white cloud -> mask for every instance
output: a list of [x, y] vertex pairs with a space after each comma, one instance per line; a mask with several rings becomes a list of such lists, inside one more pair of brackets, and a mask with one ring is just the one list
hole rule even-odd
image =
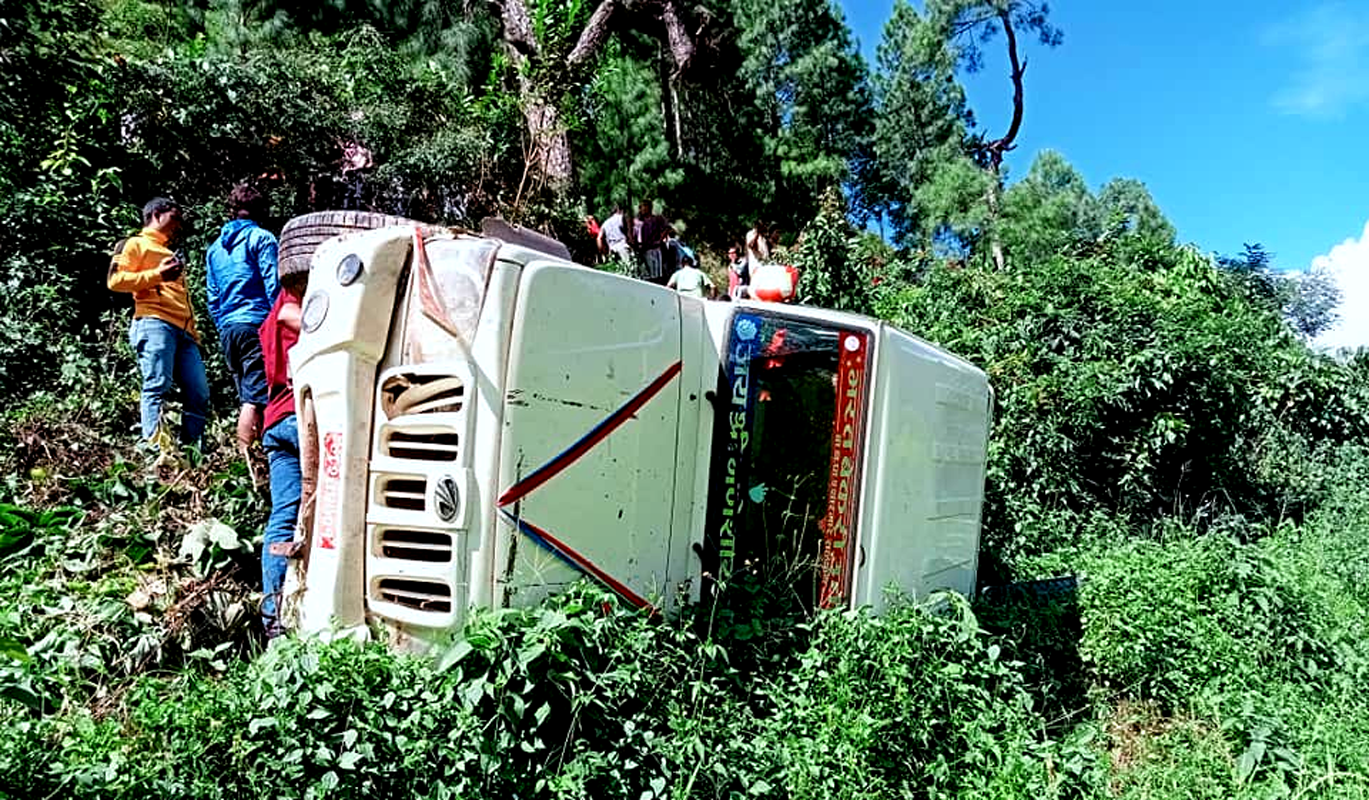
[[1341, 302], [1338, 309], [1339, 319], [1333, 327], [1316, 338], [1315, 344], [1320, 347], [1333, 349], [1369, 346], [1369, 223], [1367, 223], [1360, 239], [1350, 238], [1332, 248], [1330, 252], [1313, 258], [1312, 269], [1323, 271], [1335, 281], [1341, 292]]
[[1338, 117], [1350, 107], [1369, 100], [1369, 7], [1362, 3], [1324, 2], [1265, 30], [1262, 38], [1265, 46], [1294, 51], [1295, 67], [1289, 71], [1285, 84], [1274, 93], [1271, 103], [1280, 111], [1293, 115], [1317, 117]]

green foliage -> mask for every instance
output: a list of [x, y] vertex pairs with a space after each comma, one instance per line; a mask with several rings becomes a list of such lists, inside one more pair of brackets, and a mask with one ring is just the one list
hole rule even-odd
[[833, 186], [825, 195], [817, 218], [804, 229], [801, 242], [793, 264], [801, 270], [797, 299], [804, 304], [860, 313], [870, 310], [870, 278], [862, 261], [850, 257], [855, 235], [846, 218], [844, 200], [839, 190]]
[[[26, 400], [6, 417], [0, 529], [0, 795], [72, 797], [1040, 797], [1369, 797], [1368, 459], [1353, 445], [1369, 432], [1369, 357], [1331, 360], [1304, 343], [1331, 322], [1336, 296], [1323, 275], [1280, 275], [1261, 247], [1215, 263], [1174, 243], [1175, 232], [1141, 182], [1118, 178], [1095, 193], [1061, 155], [1043, 152], [1020, 181], [1004, 188], [956, 76], [977, 70], [1004, 17], [1047, 47], [1061, 39], [1040, 3], [961, 0], [896, 5], [869, 77], [835, 5], [819, 0], [692, 5], [700, 48], [690, 69], [676, 70], [650, 25], [659, 6], [627, 3], [592, 68], [567, 76], [558, 67], [596, 4], [527, 2], [542, 59], [520, 59], [500, 42], [499, 16], [471, 3], [52, 0], [0, 13], [0, 321], [0, 394]], [[425, 659], [373, 644], [286, 640], [259, 654], [254, 593], [263, 497], [223, 447], [189, 474], [153, 481], [126, 446], [138, 390], [123, 331], [126, 312], [102, 287], [107, 245], [137, 227], [136, 205], [168, 192], [189, 207], [192, 263], [219, 224], [221, 198], [243, 179], [272, 189], [279, 217], [323, 207], [361, 207], [459, 223], [501, 210], [553, 231], [579, 231], [582, 211], [645, 198], [665, 201], [693, 244], [725, 243], [759, 215], [803, 236], [792, 250], [806, 303], [878, 314], [984, 367], [997, 394], [979, 575], [984, 582], [1078, 572], [1080, 592], [1040, 600], [1003, 590], [975, 606], [953, 597], [811, 618], [765, 572], [740, 576], [720, 604], [650, 620], [582, 587], [532, 610], [474, 610], [460, 635]], [[535, 191], [527, 102], [552, 98], [577, 167], [570, 186]], [[903, 251], [850, 224], [886, 216]], [[342, 172], [346, 147], [364, 147], [374, 164]], [[1008, 251], [1007, 270], [989, 268], [986, 243]]]
[[[783, 684], [785, 698], [770, 726], [779, 734], [788, 795], [800, 797], [1013, 796], [1058, 796], [1082, 789], [1093, 758], [1071, 747], [1037, 742], [1031, 700], [1016, 662], [1008, 662], [1000, 645], [986, 641], [963, 599], [951, 594], [934, 600], [948, 604], [944, 614], [932, 616], [912, 607], [896, 605], [878, 619], [860, 613], [826, 619], [800, 663]], [[1049, 774], [1044, 765], [1059, 758], [1064, 761], [1062, 772]]]
[[[138, 0], [119, 0], [102, 7], [78, 0], [20, 5], [26, 17], [0, 27], [6, 91], [0, 99], [0, 138], [10, 156], [0, 168], [0, 307], [0, 383], [9, 397], [44, 388], [87, 390], [110, 352], [111, 311], [127, 307], [128, 299], [103, 289], [109, 247], [139, 226], [136, 209], [152, 195], [172, 195], [191, 211], [185, 242], [194, 266], [220, 221], [222, 199], [236, 182], [252, 181], [272, 191], [280, 218], [321, 207], [362, 206], [429, 219], [466, 222], [496, 211], [519, 175], [515, 153], [521, 118], [498, 91], [489, 93], [470, 80], [471, 70], [446, 58], [417, 59], [375, 28], [350, 28], [329, 38], [298, 31], [288, 36], [262, 28], [226, 48], [223, 26], [250, 24], [253, 19], [216, 4], [202, 19], [207, 36], [195, 37], [187, 11]], [[350, 174], [341, 172], [342, 148], [358, 144], [367, 147], [378, 166]], [[202, 319], [200, 328], [212, 346], [212, 329]], [[192, 297], [197, 296], [196, 270], [191, 270]]]
[[982, 46], [994, 40], [1002, 29], [1003, 22], [1009, 20], [1019, 33], [1035, 34], [1042, 46], [1057, 47], [1063, 42], [1063, 32], [1049, 22], [1049, 8], [1047, 4], [1026, 0], [930, 0], [926, 5], [926, 19], [934, 35], [945, 44], [956, 65], [970, 73], [978, 72], [983, 66]]
[[977, 264], [932, 267], [921, 286], [903, 290], [894, 301], [894, 320], [986, 368], [996, 392], [995, 428], [990, 447], [985, 543], [989, 556], [1010, 567], [1027, 557], [1111, 535], [1115, 518], [1130, 526], [1169, 512], [1209, 522], [1227, 508], [1257, 517], [1298, 511], [1290, 476], [1268, 468], [1266, 449], [1282, 429], [1315, 440], [1345, 441], [1363, 435], [1366, 423], [1364, 394], [1349, 368], [1308, 351], [1273, 312], [1253, 302], [1218, 269], [1192, 251], [1129, 238], [1104, 243], [1087, 257], [1059, 257], [1002, 272]]
[[858, 53], [840, 10], [827, 0], [747, 0], [738, 4], [735, 12], [740, 28], [738, 44], [744, 56], [743, 74], [767, 128], [777, 134], [766, 139], [767, 154], [778, 167], [781, 191], [805, 196], [792, 199], [800, 204], [816, 202], [822, 191], [847, 179], [852, 173], [852, 161], [863, 156], [872, 124], [872, 107], [865, 64]]
[[1149, 240], [1167, 244], [1173, 243], [1176, 235], [1174, 227], [1165, 217], [1143, 183], [1132, 178], [1115, 178], [1104, 185], [1098, 194], [1097, 201], [1103, 213], [1107, 231], [1134, 234]]
[[[210, 467], [163, 483], [96, 444], [108, 431], [84, 428], [76, 411], [50, 420], [36, 414], [19, 420], [12, 434], [21, 439], [15, 451], [4, 454], [9, 468], [27, 467], [27, 494], [45, 500], [42, 511], [0, 504], [0, 621], [0, 642], [9, 643], [12, 659], [0, 659], [0, 691], [36, 714], [96, 702], [125, 688], [130, 677], [152, 670], [176, 668], [223, 670], [228, 660], [253, 650], [254, 608], [246, 581], [256, 582], [252, 540], [264, 521], [264, 508], [240, 464], [216, 475]], [[113, 456], [107, 468], [94, 467]]]
[[[1325, 506], [1303, 526], [1288, 525], [1254, 542], [1220, 535], [1194, 539], [1184, 535], [1098, 552], [1087, 560], [1087, 577], [1080, 594], [1085, 630], [1079, 647], [1100, 691], [1121, 699], [1120, 706], [1147, 719], [1142, 730], [1121, 731], [1123, 747], [1143, 751], [1116, 776], [1123, 796], [1153, 796], [1167, 785], [1188, 793], [1232, 797], [1361, 797], [1369, 767], [1363, 744], [1369, 734], [1369, 653], [1362, 565], [1369, 562], [1362, 533], [1368, 508], [1361, 484], [1337, 483]], [[1364, 451], [1347, 449], [1334, 461], [1340, 482], [1364, 475]]]
[[14, 396], [53, 385], [55, 375], [77, 375], [88, 354], [89, 336], [110, 304], [99, 283], [107, 261], [103, 254], [129, 219], [111, 208], [122, 186], [120, 166], [103, 160], [109, 141], [104, 129], [114, 116], [110, 88], [103, 80], [108, 68], [96, 60], [99, 27], [95, 10], [84, 2], [19, 3], [0, 30], [0, 139], [8, 156], [0, 170], [0, 283], [6, 290], [0, 293], [0, 394]]
[[866, 189], [876, 203], [891, 215], [896, 234], [905, 241], [923, 235], [929, 238], [948, 225], [966, 234], [974, 225], [956, 224], [945, 210], [964, 207], [985, 196], [970, 182], [954, 181], [928, 192], [933, 176], [942, 175], [953, 165], [965, 164], [961, 177], [976, 177], [973, 164], [964, 163], [962, 142], [974, 122], [963, 88], [955, 79], [955, 62], [920, 14], [906, 0], [897, 0], [877, 51], [877, 69], [873, 82], [878, 111], [874, 130], [875, 174]]
[[1039, 153], [1024, 179], [1010, 186], [1004, 194], [1000, 230], [1003, 244], [1010, 258], [1026, 267], [1057, 254], [1085, 252], [1107, 239], [1132, 238], [1163, 246], [1174, 244], [1175, 232], [1142, 183], [1132, 179], [1113, 179], [1096, 196], [1089, 190], [1082, 176], [1057, 152], [1048, 150]]
[[[866, 189], [892, 217], [897, 237], [903, 242], [937, 243], [962, 252], [982, 240], [995, 241], [1000, 212], [1002, 146], [1011, 146], [1022, 123], [1023, 95], [1015, 95], [1013, 123], [1002, 139], [989, 142], [987, 133], [975, 130], [975, 120], [956, 77], [957, 72], [976, 73], [983, 67], [982, 47], [1011, 26], [1017, 35], [1034, 33], [1042, 46], [1055, 47], [1063, 40], [1061, 31], [1049, 23], [1047, 4], [1018, 0], [930, 0], [921, 14], [901, 0], [885, 28], [879, 51], [875, 81], [878, 112], [874, 142], [878, 160]], [[1014, 49], [1014, 59], [1023, 55]]]
[[536, 609], [477, 612], [460, 638], [428, 660], [393, 654], [378, 645], [287, 641], [215, 680], [193, 674], [139, 680], [120, 698], [122, 724], [78, 710], [34, 719], [1, 705], [0, 789], [28, 788], [75, 797], [245, 797], [384, 796], [679, 797], [849, 797], [885, 794], [1063, 796], [1088, 787], [1095, 761], [1078, 743], [1044, 744], [1033, 731], [1029, 698], [1000, 646], [987, 641], [961, 598], [941, 598], [942, 610], [902, 603], [878, 620], [863, 613], [824, 616], [791, 671], [738, 674], [722, 648], [688, 623], [661, 623], [621, 609], [596, 593], [576, 591]]
[[[480, 184], [482, 178], [494, 183], [503, 177], [499, 104], [481, 104], [454, 78], [434, 65], [412, 66], [397, 55], [389, 42], [374, 30], [360, 29], [337, 36], [330, 51], [319, 47], [322, 42], [306, 41], [297, 46], [262, 48], [241, 56], [188, 55], [140, 65], [123, 76], [123, 93], [127, 98], [125, 132], [131, 151], [146, 160], [156, 178], [197, 202], [218, 201], [235, 182], [264, 179], [276, 185], [276, 210], [284, 216], [319, 205], [342, 206], [361, 198], [376, 207], [456, 222], [487, 214], [491, 187]], [[367, 180], [339, 173], [340, 144], [363, 143], [382, 167]], [[209, 209], [209, 226], [219, 210]]]
[[672, 163], [664, 131], [659, 124], [660, 88], [649, 66], [614, 49], [606, 57], [585, 98], [583, 112], [589, 121], [577, 131], [577, 145], [582, 154], [580, 176], [591, 209], [601, 209], [600, 218], [605, 220], [615, 204], [622, 204], [624, 212], [635, 213], [637, 201], [653, 200], [662, 192], [670, 193], [684, 182], [683, 170]]
[[1101, 211], [1081, 175], [1058, 152], [1047, 150], [1038, 155], [1024, 178], [1011, 186], [1003, 195], [1002, 239], [1009, 256], [1026, 265], [1062, 252], [1075, 243], [1094, 241], [1100, 236], [1103, 228]]
[[1215, 534], [1194, 540], [1132, 543], [1112, 550], [1090, 570], [1082, 591], [1086, 635], [1081, 644], [1085, 661], [1096, 668], [1098, 687], [1123, 691], [1133, 697], [1156, 700], [1168, 709], [1182, 708], [1203, 695], [1238, 687], [1257, 676], [1282, 682], [1310, 682], [1331, 675], [1339, 643], [1325, 640], [1326, 621], [1320, 619], [1297, 583], [1278, 571], [1276, 563], [1264, 549]]
[[1272, 264], [1273, 256], [1260, 244], [1246, 244], [1241, 255], [1219, 257], [1216, 262], [1232, 275], [1254, 301], [1283, 315], [1293, 329], [1310, 340], [1333, 325], [1338, 317], [1336, 309], [1341, 299], [1338, 285], [1333, 277], [1316, 268], [1306, 272], [1283, 273], [1275, 270]]

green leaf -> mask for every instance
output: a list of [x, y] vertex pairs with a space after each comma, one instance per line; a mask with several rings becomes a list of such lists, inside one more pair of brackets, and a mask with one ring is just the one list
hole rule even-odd
[[463, 690], [462, 695], [463, 699], [468, 707], [473, 707], [479, 704], [485, 695], [484, 682], [478, 680], [472, 682]]
[[438, 660], [435, 667], [436, 671], [440, 673], [445, 673], [458, 664], [475, 649], [467, 639], [461, 639], [454, 642], [441, 656]]
[[25, 684], [0, 685], [0, 697], [18, 702], [34, 711], [42, 711], [45, 704], [41, 695]]
[[0, 637], [0, 656], [6, 657], [14, 661], [21, 662], [26, 662], [30, 659], [27, 649], [23, 643], [18, 640], [11, 637]]

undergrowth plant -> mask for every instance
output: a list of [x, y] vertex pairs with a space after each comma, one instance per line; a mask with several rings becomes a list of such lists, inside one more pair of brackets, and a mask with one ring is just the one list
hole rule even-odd
[[901, 603], [881, 619], [862, 612], [820, 614], [795, 654], [796, 669], [742, 672], [728, 662], [727, 642], [713, 639], [701, 618], [689, 615], [673, 622], [649, 618], [595, 591], [579, 589], [535, 609], [476, 611], [459, 637], [426, 658], [395, 654], [376, 644], [290, 640], [216, 678], [211, 671], [137, 677], [107, 714], [73, 706], [58, 714], [34, 715], [3, 705], [7, 734], [0, 738], [0, 787], [77, 797], [318, 797], [322, 796], [723, 797], [941, 796], [1002, 793], [1069, 796], [1088, 786], [1097, 761], [1081, 743], [1054, 743], [1042, 736], [1017, 666], [982, 632], [963, 599], [942, 597], [930, 604]]

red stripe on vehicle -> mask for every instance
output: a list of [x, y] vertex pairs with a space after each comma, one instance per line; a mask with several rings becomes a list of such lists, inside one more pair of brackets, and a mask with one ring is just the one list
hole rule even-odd
[[827, 506], [826, 514], [819, 524], [822, 535], [819, 563], [819, 606], [832, 609], [849, 601], [853, 561], [852, 539], [858, 502], [863, 431], [861, 413], [864, 406], [868, 345], [867, 334], [847, 331], [840, 334], [834, 421], [829, 464]]
[[569, 467], [629, 419], [666, 386], [682, 371], [682, 361], [677, 361], [646, 387], [640, 391], [625, 404], [599, 423], [584, 436], [558, 455], [506, 490], [496, 503], [501, 507], [515, 503]]
[[650, 603], [594, 564], [587, 558], [574, 550], [545, 530], [523, 519], [515, 517], [505, 509], [504, 516], [522, 532], [576, 569], [592, 577], [636, 607], [649, 610], [655, 614], [656, 608]]

